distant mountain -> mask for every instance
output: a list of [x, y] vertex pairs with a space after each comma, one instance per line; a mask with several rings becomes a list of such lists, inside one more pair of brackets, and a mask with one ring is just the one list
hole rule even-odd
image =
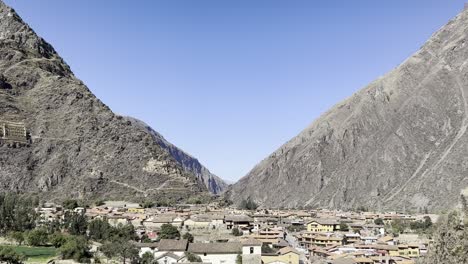
[[144, 122], [131, 117], [127, 117], [127, 119], [134, 121], [134, 122], [150, 132], [154, 139], [160, 146], [168, 151], [172, 156], [187, 172], [192, 173], [197, 176], [199, 180], [204, 184], [211, 193], [216, 194], [221, 194], [228, 187], [227, 183], [217, 176], [213, 174], [197, 160], [197, 159], [186, 153], [169, 142], [160, 134], [154, 130]]
[[422, 48], [398, 67], [325, 113], [297, 136], [285, 144], [255, 167], [250, 173], [233, 186], [229, 193], [236, 202], [249, 198], [264, 206], [275, 207], [283, 206], [288, 207], [303, 206], [351, 209], [361, 206], [380, 209], [442, 210], [455, 205], [462, 190], [468, 188], [468, 136], [466, 132], [468, 125], [468, 11], [464, 11], [436, 33], [430, 39]]
[[137, 200], [142, 199], [169, 199], [173, 201], [182, 201], [193, 196], [208, 195], [207, 189], [198, 178], [170, 154], [165, 146], [161, 146], [161, 140], [157, 139], [137, 122], [127, 120], [115, 114], [92, 94], [86, 86], [74, 76], [68, 65], [59, 56], [52, 46], [36, 35], [30, 27], [22, 21], [15, 11], [0, 1], [0, 191], [15, 191], [23, 193], [37, 193], [46, 198], [63, 199], [68, 197], [93, 199], [100, 198]]

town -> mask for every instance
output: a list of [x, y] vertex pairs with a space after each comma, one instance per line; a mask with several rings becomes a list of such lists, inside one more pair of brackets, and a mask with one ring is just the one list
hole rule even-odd
[[[315, 263], [340, 264], [352, 263], [365, 264], [369, 263], [410, 264], [426, 254], [430, 240], [429, 230], [437, 219], [437, 215], [425, 214], [403, 214], [395, 212], [378, 213], [366, 211], [362, 208], [353, 212], [336, 211], [323, 209], [307, 210], [272, 210], [248, 208], [252, 210], [231, 207], [221, 207], [217, 203], [205, 204], [185, 204], [157, 207], [152, 204], [142, 204], [119, 201], [108, 201], [89, 206], [80, 206], [77, 201], [67, 201], [62, 204], [44, 203], [35, 209], [38, 215], [36, 230], [72, 221], [75, 228], [80, 229], [80, 218], [85, 221], [82, 234], [87, 235], [92, 242], [89, 247], [95, 259], [107, 259], [107, 263], [125, 263], [126, 259], [131, 263], [135, 263], [131, 258], [138, 258], [138, 262], [165, 264], [201, 262], [215, 264], [311, 264]], [[132, 232], [129, 244], [135, 255], [112, 251], [120, 246], [104, 242], [103, 234], [97, 234], [97, 226], [102, 229], [103, 225]], [[15, 239], [6, 239], [13, 244], [21, 244], [26, 238]], [[54, 242], [42, 242], [44, 246]], [[75, 233], [61, 229], [61, 232]]]

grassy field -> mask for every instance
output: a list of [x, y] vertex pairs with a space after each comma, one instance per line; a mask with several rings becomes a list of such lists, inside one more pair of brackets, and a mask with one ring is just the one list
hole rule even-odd
[[16, 252], [21, 253], [22, 253], [28, 257], [27, 262], [46, 262], [57, 255], [57, 249], [56, 249], [52, 247], [36, 247], [18, 246], [14, 246], [13, 248]]

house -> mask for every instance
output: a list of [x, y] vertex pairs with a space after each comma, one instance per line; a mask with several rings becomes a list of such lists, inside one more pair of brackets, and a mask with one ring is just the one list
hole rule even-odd
[[243, 250], [242, 248], [242, 244], [237, 242], [228, 242], [226, 243], [192, 243], [189, 245], [188, 252], [195, 254], [201, 258], [202, 262], [216, 264], [236, 264], [237, 257], [242, 254]]
[[185, 221], [184, 222], [184, 226], [191, 229], [205, 229], [209, 227], [211, 223], [211, 219], [207, 217], [191, 217], [191, 218]]
[[149, 252], [154, 255], [154, 254], [157, 250], [159, 244], [157, 243], [134, 243], [137, 248], [139, 248], [139, 254], [140, 258], [144, 254], [148, 252]]
[[294, 249], [290, 247], [286, 247], [281, 249], [276, 253], [270, 254], [262, 254], [262, 262], [265, 264], [299, 264], [300, 254]]
[[248, 239], [242, 242], [242, 264], [260, 264], [262, 263], [261, 254], [262, 242], [258, 240], [251, 238]]
[[172, 224], [174, 218], [171, 216], [156, 216], [158, 217], [153, 217], [145, 220], [144, 222], [143, 220], [143, 226], [148, 229], [153, 230], [161, 228], [163, 224]]
[[139, 206], [137, 207], [127, 207], [127, 211], [128, 213], [143, 214], [145, 213], [145, 209], [143, 207], [139, 207]]
[[164, 254], [160, 255], [157, 257], [155, 257], [155, 261], [159, 264], [172, 264], [177, 263], [181, 260], [185, 258], [185, 254], [184, 254], [181, 256], [175, 254], [171, 252], [165, 252]]
[[340, 223], [335, 220], [329, 219], [317, 219], [311, 221], [307, 223], [307, 231], [312, 232], [330, 232], [339, 231], [340, 229]]
[[242, 229], [247, 228], [251, 228], [252, 226], [253, 220], [251, 217], [244, 215], [229, 215], [224, 217], [224, 224], [226, 224], [227, 228], [227, 229], [231, 229], [235, 227]]
[[112, 215], [107, 217], [107, 220], [110, 225], [115, 227], [121, 225], [126, 226], [124, 225], [130, 224], [128, 217], [121, 215]]

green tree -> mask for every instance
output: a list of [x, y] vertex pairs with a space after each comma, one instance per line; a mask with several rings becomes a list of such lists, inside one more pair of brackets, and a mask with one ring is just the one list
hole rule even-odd
[[154, 257], [152, 253], [150, 252], [146, 252], [142, 255], [141, 259], [141, 263], [144, 264], [152, 264], [154, 261]]
[[340, 222], [340, 231], [349, 231], [349, 227], [347, 223], [343, 222]]
[[242, 255], [238, 254], [240, 255], [237, 255], [236, 260], [236, 264], [242, 264], [243, 260], [242, 262]]
[[47, 244], [48, 240], [48, 234], [46, 230], [44, 229], [36, 229], [29, 232], [26, 237], [27, 243], [31, 246], [43, 246]]
[[13, 231], [8, 234], [8, 238], [14, 241], [19, 245], [22, 245], [25, 240], [25, 236], [23, 232], [17, 231]]
[[63, 259], [72, 259], [78, 262], [83, 263], [89, 263], [92, 256], [89, 250], [88, 242], [85, 237], [81, 236], [71, 236], [67, 238], [65, 243], [60, 247], [59, 252]]
[[263, 253], [274, 253], [275, 251], [275, 250], [271, 248], [271, 247], [266, 244], [262, 244], [261, 251]]
[[233, 234], [231, 235], [238, 236], [242, 236], [243, 234], [236, 226], [235, 228], [233, 228], [231, 233]]
[[79, 204], [77, 200], [73, 199], [68, 199], [64, 201], [63, 201], [62, 205], [64, 209], [72, 210], [80, 206], [79, 205]]
[[110, 242], [108, 242], [104, 244], [98, 249], [109, 259], [112, 259], [118, 255], [118, 246], [114, 244], [116, 243]]
[[376, 218], [378, 219], [374, 219], [374, 224], [377, 225], [384, 225], [384, 222], [382, 218]]
[[31, 197], [26, 197], [14, 194], [0, 194], [0, 233], [4, 235], [9, 232], [14, 231], [24, 231], [31, 230], [35, 227], [35, 223], [37, 218], [34, 208], [34, 201]]
[[191, 243], [195, 242], [194, 241], [194, 236], [188, 232], [186, 233], [182, 236], [182, 238], [187, 240]]
[[258, 206], [251, 198], [246, 199], [248, 200], [242, 200], [240, 205], [239, 209], [246, 210], [255, 210], [259, 207]]
[[113, 228], [107, 221], [107, 219], [95, 219], [91, 221], [90, 220], [88, 227], [88, 234], [89, 238], [93, 240], [98, 241], [108, 240], [113, 232]]
[[16, 252], [13, 248], [0, 246], [0, 261], [1, 263], [14, 264], [19, 264], [23, 263], [24, 260], [26, 260], [26, 256], [24, 254], [20, 254]]
[[56, 248], [59, 248], [63, 246], [67, 241], [67, 237], [63, 234], [59, 232], [55, 232], [49, 236], [49, 240], [50, 244]]
[[85, 235], [88, 227], [88, 224], [87, 219], [85, 215], [81, 213], [70, 212], [66, 212], [64, 216], [64, 226], [68, 231], [71, 235], [75, 235], [79, 236], [81, 235]]
[[170, 224], [165, 224], [161, 226], [160, 235], [159, 233], [159, 238], [164, 239], [179, 239], [180, 237], [180, 233], [176, 227]]
[[190, 252], [185, 252], [185, 254], [187, 258], [188, 262], [193, 263], [198, 262], [202, 262], [202, 259], [198, 256]]

